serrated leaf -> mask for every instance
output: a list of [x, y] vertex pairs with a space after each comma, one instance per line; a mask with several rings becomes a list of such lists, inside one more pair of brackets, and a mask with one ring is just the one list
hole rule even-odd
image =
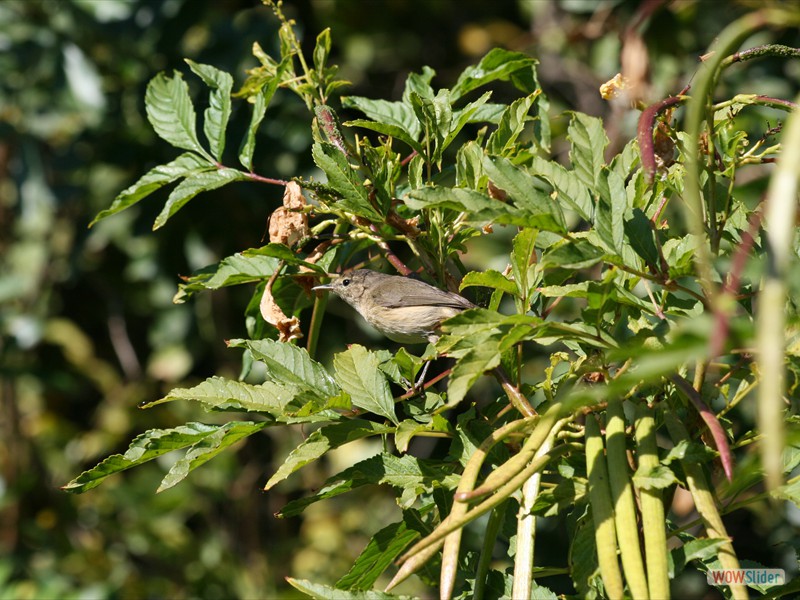
[[209, 144], [212, 155], [220, 162], [225, 146], [225, 135], [231, 112], [231, 93], [233, 85], [233, 79], [231, 75], [210, 65], [201, 64], [185, 59], [193, 72], [198, 75], [211, 90], [209, 101], [209, 105], [204, 114], [204, 132]]
[[373, 121], [355, 121], [344, 124], [353, 127], [357, 122], [358, 126], [370, 128], [369, 124], [373, 123], [391, 127], [395, 133], [387, 134], [402, 140], [407, 144], [421, 148], [418, 142], [421, 132], [421, 126], [410, 104], [403, 102], [392, 102], [384, 100], [375, 100], [367, 98], [354, 96], [342, 97], [342, 105], [346, 108], [354, 108], [362, 112]]
[[530, 298], [532, 285], [535, 277], [535, 273], [536, 253], [535, 244], [538, 234], [538, 230], [531, 228], [523, 228], [514, 238], [512, 245], [511, 262], [512, 270], [517, 290], [517, 295], [521, 298]]
[[669, 576], [672, 577], [682, 572], [685, 566], [691, 561], [696, 560], [701, 562], [716, 557], [720, 548], [729, 543], [729, 540], [714, 538], [704, 538], [702, 539], [694, 539], [681, 546], [670, 551], [669, 561], [670, 565], [670, 571]]
[[523, 227], [538, 227], [552, 223], [552, 218], [548, 215], [543, 216], [530, 214], [526, 211], [510, 206], [476, 191], [468, 189], [440, 187], [424, 187], [410, 192], [403, 199], [406, 205], [413, 209], [421, 209], [437, 207], [449, 209], [465, 213], [465, 222], [471, 224], [490, 222], [517, 225]]
[[493, 157], [485, 156], [483, 163], [485, 172], [495, 185], [508, 193], [520, 209], [524, 210], [527, 214], [537, 218], [540, 224], [539, 228], [560, 233], [566, 232], [564, 217], [560, 207], [547, 193], [535, 187], [535, 180], [533, 176], [512, 164], [508, 159], [501, 157]]
[[568, 269], [585, 269], [601, 261], [605, 257], [605, 252], [584, 239], [580, 238], [570, 242], [553, 247], [544, 254], [539, 264], [543, 267], [558, 267]]
[[384, 374], [380, 369], [380, 360], [376, 354], [359, 345], [355, 344], [350, 346], [347, 351], [335, 355], [333, 362], [336, 373], [335, 378], [340, 387], [351, 397], [352, 404], [357, 407], [387, 418], [397, 425], [398, 421], [395, 413], [394, 402], [388, 383]]
[[330, 28], [327, 28], [318, 34], [313, 54], [314, 69], [319, 73], [322, 73], [327, 61], [331, 46], [331, 41]]
[[401, 422], [397, 427], [394, 435], [395, 445], [398, 451], [402, 453], [407, 452], [409, 443], [413, 437], [425, 432], [449, 433], [451, 430], [449, 422], [440, 415], [436, 414], [429, 423], [421, 423], [413, 419], [407, 419]]
[[[66, 491], [77, 493], [82, 493], [95, 487], [104, 481], [109, 476], [139, 465], [154, 459], [169, 452], [190, 446], [194, 444], [217, 431], [220, 426], [208, 425], [201, 423], [188, 423], [172, 429], [158, 429], [150, 430], [136, 437], [131, 443], [125, 454], [117, 454], [110, 456], [91, 469], [83, 473], [62, 488]], [[265, 421], [261, 426], [267, 426]]]
[[517, 295], [517, 286], [515, 282], [510, 280], [501, 273], [491, 269], [480, 272], [473, 271], [466, 274], [460, 284], [460, 290], [473, 286], [480, 286], [500, 290], [513, 296]]
[[656, 233], [652, 224], [642, 210], [634, 208], [631, 218], [624, 222], [624, 230], [630, 245], [633, 249], [645, 262], [652, 269], [657, 270], [659, 263], [659, 254], [656, 245], [655, 237]]
[[517, 99], [504, 109], [497, 128], [489, 137], [486, 147], [488, 154], [504, 156], [515, 148], [515, 142], [523, 131], [528, 120], [528, 113], [540, 91], [537, 91], [525, 97]]
[[290, 423], [337, 419], [340, 415], [332, 411], [326, 411], [322, 414], [301, 419], [292, 416], [302, 407], [294, 401], [302, 400], [302, 389], [295, 385], [277, 383], [269, 381], [256, 385], [214, 376], [191, 388], [177, 388], [172, 390], [164, 397], [141, 406], [147, 408], [163, 403], [178, 400], [193, 400], [199, 402], [209, 409], [224, 410], [241, 410], [257, 412], [269, 415], [278, 421]]
[[327, 399], [340, 395], [340, 389], [334, 380], [321, 364], [311, 359], [306, 350], [289, 343], [283, 343], [268, 339], [254, 340], [235, 339], [228, 342], [229, 346], [247, 348], [256, 360], [263, 362], [267, 368], [266, 376], [276, 383], [292, 384], [311, 392], [321, 399]]
[[555, 161], [549, 161], [535, 155], [529, 168], [529, 172], [548, 181], [556, 191], [556, 200], [565, 202], [580, 215], [583, 219], [588, 220], [592, 217], [593, 210], [592, 201], [586, 184], [573, 172], [566, 169]]
[[601, 239], [608, 245], [609, 249], [621, 255], [624, 235], [624, 218], [627, 208], [627, 195], [624, 182], [618, 174], [605, 168], [600, 178], [601, 197], [598, 202], [595, 217], [595, 227]]
[[605, 163], [604, 152], [609, 141], [604, 130], [602, 120], [579, 112], [571, 112], [571, 119], [568, 129], [567, 137], [573, 143], [569, 153], [574, 171], [581, 181], [597, 192], [602, 170]]
[[206, 289], [212, 290], [228, 286], [260, 281], [272, 275], [280, 263], [278, 258], [262, 255], [246, 256], [240, 252], [224, 259], [218, 263], [202, 268], [183, 280], [186, 282], [179, 285], [179, 291], [173, 299], [174, 303], [181, 303], [194, 293]]
[[431, 491], [436, 487], [443, 487], [453, 490], [457, 484], [457, 478], [453, 475], [454, 465], [440, 461], [421, 459], [410, 456], [399, 457], [389, 454], [383, 453], [366, 459], [328, 479], [314, 495], [288, 503], [277, 515], [283, 518], [295, 516], [299, 514], [308, 506], [318, 501], [340, 495], [365, 485], [386, 483], [404, 492], [406, 499], [411, 502], [420, 494]]
[[393, 523], [374, 534], [364, 549], [355, 561], [347, 574], [337, 581], [336, 585], [337, 589], [352, 590], [367, 590], [371, 588], [380, 576], [408, 546], [412, 542], [421, 537], [420, 532], [411, 528], [404, 520], [397, 523]]
[[209, 435], [192, 445], [183, 457], [177, 461], [163, 479], [156, 492], [160, 492], [172, 487], [184, 479], [193, 470], [204, 464], [235, 443], [263, 429], [268, 423], [256, 423], [244, 422], [232, 422], [225, 424]]
[[155, 191], [177, 179], [215, 168], [213, 164], [203, 157], [191, 152], [187, 152], [181, 155], [174, 160], [166, 164], [154, 167], [133, 184], [118, 194], [109, 208], [99, 212], [91, 223], [90, 227], [102, 219], [117, 213], [135, 204]]
[[412, 600], [413, 596], [401, 596], [383, 592], [371, 590], [365, 591], [346, 591], [333, 587], [301, 579], [297, 579], [290, 577], [286, 577], [286, 581], [295, 588], [300, 591], [307, 594], [313, 598], [321, 600]]
[[307, 269], [321, 274], [325, 274], [326, 270], [318, 264], [308, 262], [304, 260], [294, 251], [285, 245], [277, 243], [270, 243], [262, 247], [245, 250], [242, 254], [246, 257], [265, 256], [274, 257], [287, 264], [297, 266], [301, 266]]
[[[451, 119], [449, 130], [446, 134], [439, 153], [449, 146], [467, 123], [474, 122], [475, 117], [486, 103], [491, 95], [491, 92], [486, 92], [478, 99], [470, 103], [462, 109], [454, 112]], [[447, 103], [451, 102], [448, 96]]]
[[145, 101], [147, 117], [157, 134], [163, 139], [175, 147], [193, 151], [205, 157], [210, 161], [214, 160], [199, 143], [196, 132], [196, 114], [189, 94], [188, 87], [181, 74], [177, 70], [171, 78], [167, 77], [164, 73], [160, 73], [149, 82], [145, 96]]
[[[507, 81], [511, 79], [517, 87], [528, 93], [535, 90], [535, 66], [539, 62], [524, 54], [499, 48], [494, 48], [487, 53], [477, 65], [468, 67], [464, 70], [451, 90], [451, 96], [454, 101], [462, 96], [475, 89], [490, 82], [500, 80]], [[524, 76], [512, 78], [515, 74]]]
[[638, 489], [652, 490], [655, 489], [665, 489], [678, 481], [673, 471], [664, 465], [658, 465], [651, 469], [642, 470], [640, 467], [633, 476], [633, 482]]
[[295, 448], [268, 481], [264, 489], [268, 490], [281, 481], [304, 466], [320, 458], [327, 452], [353, 441], [367, 437], [391, 432], [394, 427], [359, 419], [354, 419], [321, 427], [306, 438], [300, 445]]
[[252, 171], [252, 162], [255, 146], [255, 137], [267, 108], [279, 85], [287, 68], [289, 67], [292, 58], [286, 58], [277, 66], [275, 74], [269, 77], [266, 82], [254, 96], [253, 109], [249, 126], [239, 148], [239, 161], [248, 171]]
[[193, 174], [184, 179], [170, 194], [161, 212], [156, 219], [153, 226], [154, 231], [162, 226], [181, 208], [199, 193], [216, 189], [234, 181], [247, 179], [244, 174], [234, 169], [220, 168], [212, 171], [206, 171]]
[[326, 175], [329, 186], [342, 196], [340, 203], [360, 216], [376, 221], [381, 221], [382, 217], [370, 203], [368, 191], [364, 185], [364, 181], [360, 174], [351, 167], [345, 155], [333, 145], [325, 142], [316, 142], [312, 149], [312, 155], [315, 163]]
[[459, 358], [452, 369], [447, 388], [447, 407], [453, 407], [460, 403], [474, 383], [487, 371], [497, 367], [500, 363], [501, 354], [499, 347], [499, 339], [496, 343], [488, 343], [488, 341], [472, 348]]

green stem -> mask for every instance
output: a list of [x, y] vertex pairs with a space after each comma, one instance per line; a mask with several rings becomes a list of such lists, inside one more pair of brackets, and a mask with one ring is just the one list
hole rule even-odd
[[[700, 164], [699, 147], [703, 122], [708, 116], [713, 92], [726, 57], [734, 51], [751, 33], [767, 26], [784, 27], [796, 25], [800, 19], [799, 13], [778, 9], [764, 9], [749, 14], [735, 21], [723, 30], [713, 47], [713, 51], [701, 67], [693, 93], [687, 105], [686, 131], [689, 142], [686, 148], [686, 175], [684, 195], [687, 207], [686, 215], [690, 230], [698, 240], [695, 250], [695, 262], [700, 282], [713, 309], [717, 310], [718, 291], [713, 274], [712, 256], [709, 245], [702, 242], [708, 230], [714, 238], [716, 225], [716, 215], [710, 209], [706, 222], [703, 217], [703, 206], [700, 179]], [[707, 126], [709, 141], [713, 134], [713, 115]]]
[[607, 411], [606, 438], [608, 469], [611, 494], [614, 504], [616, 531], [624, 573], [633, 598], [638, 599], [649, 599], [648, 585], [640, 545], [633, 486], [630, 476], [627, 456], [625, 426], [626, 428], [622, 399], [615, 397], [609, 400]]
[[[639, 489], [640, 498], [649, 594], [651, 598], [668, 600], [670, 596], [666, 532], [666, 522], [661, 490], [655, 488]], [[644, 473], [659, 467], [655, 420], [651, 411], [639, 404], [636, 412], [635, 435], [637, 446], [638, 469]]]
[[484, 595], [487, 582], [487, 577], [492, 561], [493, 550], [500, 527], [504, 519], [508, 503], [504, 503], [492, 510], [489, 517], [484, 535], [484, 541], [481, 550], [480, 556], [476, 570], [475, 583], [473, 591], [473, 600], [482, 600]]
[[[692, 460], [681, 460], [681, 465], [686, 476], [686, 480], [696, 508], [702, 519], [706, 530], [707, 537], [721, 539], [730, 540], [717, 507], [713, 494], [712, 489], [700, 463]], [[676, 445], [682, 442], [689, 442], [690, 438], [688, 432], [682, 422], [678, 419], [673, 410], [666, 410], [664, 414], [667, 427], [671, 438]], [[726, 541], [720, 548], [718, 552], [718, 559], [724, 569], [740, 569], [740, 564], [730, 541]], [[731, 584], [730, 589], [732, 596], [735, 600], [748, 598], [747, 588], [740, 584]]]
[[782, 478], [782, 454], [784, 445], [783, 400], [786, 388], [785, 362], [787, 281], [793, 250], [793, 238], [797, 207], [796, 201], [800, 168], [800, 119], [795, 111], [789, 118], [783, 140], [784, 151], [770, 180], [764, 214], [768, 250], [765, 275], [760, 294], [756, 326], [759, 370], [761, 381], [758, 392], [758, 426], [764, 437], [761, 447], [762, 462], [765, 470], [768, 487], [774, 489], [780, 486]]
[[588, 491], [595, 533], [595, 544], [601, 577], [608, 597], [613, 600], [624, 597], [624, 586], [617, 556], [617, 541], [607, 465], [604, 455], [604, 447], [600, 429], [595, 416], [591, 414], [586, 416], [585, 453], [589, 486]]

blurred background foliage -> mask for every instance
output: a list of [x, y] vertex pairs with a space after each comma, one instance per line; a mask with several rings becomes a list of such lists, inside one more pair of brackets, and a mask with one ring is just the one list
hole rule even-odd
[[[175, 404], [141, 413], [136, 405], [214, 374], [236, 377], [240, 355], [225, 348], [224, 339], [247, 336], [243, 316], [254, 289], [230, 287], [177, 306], [171, 302], [180, 276], [261, 242], [270, 212], [281, 203], [281, 188], [242, 182], [201, 196], [156, 234], [149, 229], [162, 203], [146, 201], [88, 230], [90, 220], [143, 172], [174, 157], [174, 150], [156, 138], [144, 114], [145, 85], [158, 71], [186, 70], [184, 57], [230, 71], [239, 86], [251, 66], [253, 41], [277, 56], [277, 19], [256, 0], [5, 0], [0, 7], [0, 286], [0, 598], [125, 597], [291, 597], [284, 576], [332, 582], [341, 576], [372, 534], [398, 515], [393, 499], [381, 493], [315, 504], [301, 519], [277, 520], [272, 515], [285, 503], [361, 457], [337, 453], [265, 495], [258, 490], [304, 432], [281, 428], [250, 438], [238, 453], [227, 453], [195, 472], [185, 483], [155, 496], [166, 462], [133, 471], [83, 496], [66, 495], [58, 487], [108, 454], [124, 450], [129, 440], [145, 429], [214, 418], [193, 405]], [[556, 113], [572, 108], [603, 117], [617, 148], [635, 134], [636, 113], [601, 101], [597, 88], [619, 71], [625, 45], [642, 40], [648, 56], [645, 103], [679, 92], [691, 80], [700, 56], [726, 24], [760, 2], [719, 3], [698, 1], [486, 0], [304, 0], [285, 2], [284, 13], [295, 19], [309, 51], [322, 28], [332, 28], [333, 60], [352, 84], [346, 94], [397, 100], [408, 73], [428, 64], [437, 71], [437, 85], [450, 86], [462, 69], [496, 46], [527, 52], [540, 60], [539, 77]], [[294, 96], [279, 93], [269, 109], [256, 150], [256, 173], [277, 178], [314, 175], [308, 112]], [[800, 73], [797, 61], [764, 61], [727, 72], [720, 94], [757, 93], [793, 99]], [[777, 568], [789, 553], [770, 549], [777, 539], [797, 539], [798, 518], [752, 513], [744, 522], [727, 525], [734, 536], [753, 540], [754, 558]], [[716, 597], [690, 575], [680, 583], [682, 597]], [[489, 245], [467, 258], [474, 269], [509, 250]], [[341, 331], [338, 347], [369, 333], [352, 331], [331, 315], [329, 331]], [[233, 140], [246, 128], [249, 111], [234, 103]], [[544, 522], [539, 551], [565, 544]], [[798, 46], [798, 40], [765, 35], [745, 45], [774, 41]], [[352, 445], [347, 452], [373, 453], [369, 445]], [[688, 517], [676, 503], [673, 518]], [[556, 118], [556, 133], [567, 124]]]

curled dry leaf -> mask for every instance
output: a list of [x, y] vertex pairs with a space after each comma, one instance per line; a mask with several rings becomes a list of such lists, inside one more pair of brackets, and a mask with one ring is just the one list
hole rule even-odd
[[289, 182], [286, 186], [283, 198], [283, 206], [275, 210], [270, 217], [269, 224], [269, 232], [270, 242], [283, 244], [290, 247], [309, 235], [308, 218], [305, 213], [301, 212], [306, 203], [300, 187], [296, 182]]
[[260, 311], [264, 319], [269, 323], [277, 328], [279, 333], [279, 341], [284, 342], [288, 342], [294, 339], [298, 339], [302, 337], [299, 320], [296, 316], [290, 318], [285, 315], [274, 299], [271, 291], [274, 278], [270, 280], [265, 288], [260, 304]]

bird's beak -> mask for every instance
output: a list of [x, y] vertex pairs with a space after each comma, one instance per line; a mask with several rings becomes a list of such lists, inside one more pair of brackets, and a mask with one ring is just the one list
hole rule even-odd
[[311, 289], [314, 290], [327, 290], [332, 289], [332, 284], [328, 284], [320, 285], [312, 287]]

